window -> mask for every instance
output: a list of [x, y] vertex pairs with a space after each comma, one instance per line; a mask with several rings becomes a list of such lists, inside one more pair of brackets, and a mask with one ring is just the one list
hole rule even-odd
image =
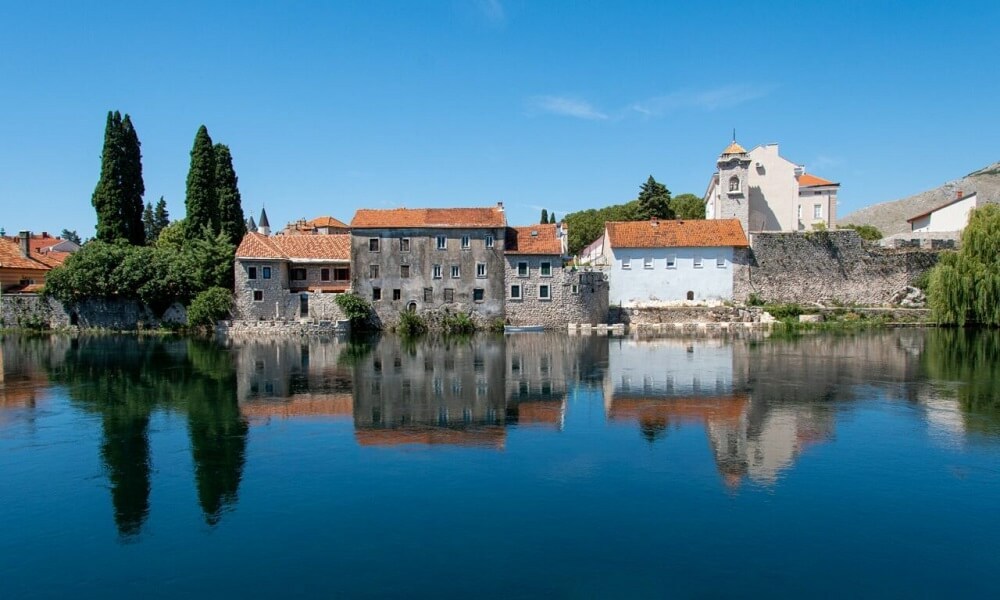
[[473, 301], [480, 303], [484, 301], [485, 296], [485, 292], [484, 288], [474, 288], [473, 293]]
[[484, 244], [486, 248], [490, 248], [494, 247], [494, 236], [490, 234], [487, 234], [484, 239]]
[[257, 268], [255, 267], [248, 267], [247, 270], [247, 278], [250, 280], [256, 280], [257, 278]]
[[411, 302], [407, 304], [406, 310], [411, 313], [415, 313], [417, 309], [417, 305], [416, 303], [411, 301]]
[[375, 286], [372, 290], [372, 300], [375, 301], [381, 300], [381, 288]]
[[455, 279], [460, 278], [460, 266], [458, 265], [452, 265], [451, 268], [451, 278]]
[[433, 288], [423, 288], [423, 301], [426, 303], [431, 303], [433, 300]]
[[410, 238], [400, 238], [400, 252], [410, 252]]
[[369, 238], [369, 250], [372, 252], [379, 252], [379, 238]]
[[703, 264], [703, 260], [701, 256], [697, 256], [693, 258], [694, 268], [698, 269], [702, 268]]
[[725, 268], [726, 266], [726, 261], [724, 257], [717, 257], [716, 262], [717, 269], [718, 268]]
[[576, 284], [572, 284], [571, 287], [571, 294], [574, 295], [578, 295], [579, 293], [579, 286]]
[[435, 279], [442, 279], [442, 266], [439, 264], [434, 264], [432, 268], [432, 277]]
[[399, 301], [401, 298], [401, 290], [399, 289], [393, 289], [392, 292], [392, 300], [395, 301]]
[[379, 265], [373, 265], [369, 265], [369, 279], [377, 279], [379, 276]]
[[551, 262], [547, 261], [540, 262], [540, 275], [543, 277], [552, 277], [552, 271]]
[[547, 300], [551, 299], [550, 292], [550, 286], [548, 285], [544, 284], [539, 286], [539, 300]]
[[348, 281], [350, 278], [350, 269], [347, 267], [338, 267], [334, 269], [334, 281]]
[[409, 278], [410, 276], [410, 265], [401, 265], [400, 268], [400, 277], [403, 278]]
[[694, 299], [694, 292], [692, 291], [688, 291], [686, 295], [686, 299], [689, 301], [693, 301]]
[[329, 281], [330, 279], [330, 272], [329, 268], [322, 268], [321, 271], [321, 280], [324, 281]]
[[676, 255], [668, 255], [666, 258], [666, 269], [676, 269]]
[[736, 192], [740, 191], [740, 182], [738, 176], [732, 176], [729, 181], [729, 192]]
[[798, 205], [797, 208], [797, 218], [801, 220], [803, 211], [802, 210], [802, 205]]
[[510, 299], [521, 299], [521, 285], [512, 285], [510, 289]]
[[470, 244], [470, 236], [464, 234], [461, 238], [461, 248], [464, 249], [470, 249], [471, 245]]
[[267, 279], [267, 280], [271, 279], [271, 267], [267, 266], [263, 267], [262, 268], [262, 275], [263, 279]]
[[476, 278], [486, 278], [487, 274], [486, 265], [485, 263], [476, 263]]
[[263, 291], [259, 290], [254, 290], [253, 293], [253, 301], [256, 302], [263, 302]]
[[528, 277], [529, 273], [529, 269], [527, 261], [520, 261], [517, 265], [517, 271], [518, 277]]
[[439, 250], [443, 250], [447, 248], [447, 241], [446, 236], [440, 235], [436, 237], [436, 248]]
[[815, 204], [814, 207], [814, 219], [821, 219], [822, 217], [822, 205], [820, 204]]
[[644, 269], [653, 269], [654, 267], [654, 261], [652, 257], [644, 257], [643, 260], [643, 265]]
[[630, 270], [631, 268], [631, 259], [627, 258], [623, 258], [622, 260], [621, 258], [621, 268], [624, 270]]
[[303, 281], [307, 279], [306, 268], [293, 268], [291, 274], [292, 280]]
[[454, 288], [444, 288], [443, 298], [445, 303], [454, 303]]

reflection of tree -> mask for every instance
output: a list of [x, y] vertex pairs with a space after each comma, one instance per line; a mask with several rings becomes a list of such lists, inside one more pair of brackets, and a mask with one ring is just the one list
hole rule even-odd
[[962, 384], [958, 392], [958, 400], [964, 411], [978, 418], [966, 419], [968, 429], [994, 434], [1000, 433], [1000, 330], [939, 329], [928, 333], [926, 349], [923, 356], [928, 373], [934, 379], [958, 381]]
[[151, 414], [157, 409], [187, 413], [199, 500], [207, 522], [216, 524], [227, 507], [235, 504], [245, 458], [247, 427], [237, 406], [235, 372], [229, 353], [211, 343], [129, 337], [98, 337], [76, 340], [59, 367], [52, 367], [51, 379], [67, 386], [70, 398], [88, 410], [100, 414], [104, 431], [101, 452], [111, 485], [116, 522], [121, 536], [132, 536], [139, 533], [149, 509], [151, 459], [148, 438], [148, 425]]

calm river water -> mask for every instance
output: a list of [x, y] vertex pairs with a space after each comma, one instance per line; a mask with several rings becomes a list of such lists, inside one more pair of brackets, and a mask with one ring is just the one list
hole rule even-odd
[[538, 334], [410, 342], [390, 336], [372, 340], [254, 341], [222, 346], [200, 341], [126, 337], [3, 337], [0, 389], [0, 597], [377, 596], [494, 597], [837, 596], [999, 596], [1000, 583], [1000, 333], [902, 330], [760, 341], [654, 340]]

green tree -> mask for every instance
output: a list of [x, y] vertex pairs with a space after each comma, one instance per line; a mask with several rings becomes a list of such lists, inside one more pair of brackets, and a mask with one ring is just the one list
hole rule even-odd
[[961, 237], [960, 251], [943, 254], [930, 274], [928, 288], [928, 300], [934, 317], [939, 324], [964, 326], [969, 323], [984, 326], [1000, 326], [1000, 206], [988, 205], [973, 210]]
[[540, 223], [542, 224], [546, 224], [549, 222], [548, 217], [548, 210], [543, 208], [541, 211]]
[[92, 202], [97, 214], [96, 239], [105, 242], [112, 242], [118, 239], [127, 239], [127, 232], [121, 211], [124, 198], [124, 191], [121, 184], [123, 172], [121, 117], [119, 111], [109, 111], [107, 117], [99, 180], [92, 196]]
[[143, 196], [145, 191], [142, 173], [140, 142], [129, 115], [125, 114], [121, 124], [122, 162], [121, 178], [122, 196], [121, 214], [125, 229], [125, 237], [132, 245], [144, 245], [146, 240], [146, 232], [142, 218], [143, 214]]
[[216, 322], [229, 315], [233, 303], [232, 292], [228, 289], [217, 287], [211, 287], [201, 292], [193, 299], [187, 312], [188, 324], [193, 327], [212, 328]]
[[156, 205], [153, 212], [153, 225], [152, 229], [153, 237], [154, 241], [166, 227], [170, 224], [168, 211], [167, 211], [165, 199], [161, 196]]
[[215, 183], [215, 154], [212, 141], [206, 127], [202, 124], [197, 132], [191, 152], [191, 161], [186, 186], [186, 224], [185, 229], [189, 239], [211, 236], [219, 230], [219, 219], [217, 189]]
[[553, 211], [549, 216], [549, 224], [554, 224], [558, 223], [556, 216], [556, 215]]
[[670, 202], [670, 206], [674, 214], [677, 219], [694, 220], [705, 219], [705, 206], [703, 200], [694, 194], [686, 193], [672, 198]]
[[63, 229], [60, 235], [61, 239], [73, 242], [73, 243], [80, 244], [82, 243], [79, 235], [76, 230]]
[[658, 182], [650, 175], [647, 181], [641, 186], [639, 195], [637, 199], [639, 207], [640, 213], [642, 219], [649, 219], [653, 217], [657, 217], [661, 219], [672, 219], [674, 215], [670, 205], [671, 196], [669, 190], [662, 184]]
[[848, 224], [843, 226], [839, 226], [840, 229], [854, 229], [862, 239], [866, 241], [873, 242], [880, 240], [885, 236], [883, 234], [879, 229], [872, 225], [868, 224], [862, 225], [852, 224]]
[[229, 242], [235, 246], [239, 244], [246, 232], [246, 223], [241, 205], [241, 197], [238, 187], [238, 179], [234, 169], [230, 149], [225, 144], [215, 144], [214, 148], [215, 156], [215, 177], [216, 193], [219, 204], [220, 231], [225, 235]]
[[154, 226], [154, 215], [152, 203], [147, 202], [142, 214], [142, 220], [145, 231], [147, 242], [151, 243], [155, 240], [155, 236], [151, 234]]

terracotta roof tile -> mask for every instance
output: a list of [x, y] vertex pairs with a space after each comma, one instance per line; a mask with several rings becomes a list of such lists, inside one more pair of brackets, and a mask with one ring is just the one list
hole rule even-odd
[[455, 208], [393, 209], [358, 209], [349, 227], [353, 228], [391, 228], [414, 227], [449, 228], [497, 228], [507, 226], [503, 209], [498, 206], [486, 208]]
[[[29, 257], [22, 256], [19, 243], [13, 242], [6, 238], [0, 238], [0, 268], [33, 269], [47, 271], [57, 264], [62, 263], [50, 264], [54, 261], [51, 259], [45, 260], [46, 254], [36, 253], [29, 253]], [[62, 255], [63, 253], [54, 253]]]
[[748, 240], [738, 219], [712, 219], [710, 220], [662, 220], [658, 221], [610, 222], [606, 223], [610, 247], [617, 248], [703, 247], [716, 247], [723, 246], [744, 247], [748, 246]]
[[297, 260], [315, 260], [350, 261], [350, 238], [348, 234], [325, 235], [316, 235], [306, 234], [302, 235], [290, 234], [270, 237], [254, 232], [247, 232], [235, 254], [240, 258], [255, 258]]
[[563, 255], [562, 241], [557, 237], [557, 224], [540, 224], [531, 226], [507, 228], [506, 233], [505, 254], [542, 255]]
[[723, 150], [722, 154], [723, 156], [727, 155], [738, 154], [745, 154], [746, 150], [739, 144], [735, 140]]
[[798, 182], [800, 187], [832, 186], [839, 186], [839, 184], [811, 174], [804, 173], [798, 177]]
[[257, 232], [247, 232], [236, 250], [235, 256], [241, 258], [287, 258], [272, 241], [274, 239]]
[[323, 216], [313, 219], [307, 223], [317, 228], [326, 227], [348, 229], [348, 225], [330, 216]]

